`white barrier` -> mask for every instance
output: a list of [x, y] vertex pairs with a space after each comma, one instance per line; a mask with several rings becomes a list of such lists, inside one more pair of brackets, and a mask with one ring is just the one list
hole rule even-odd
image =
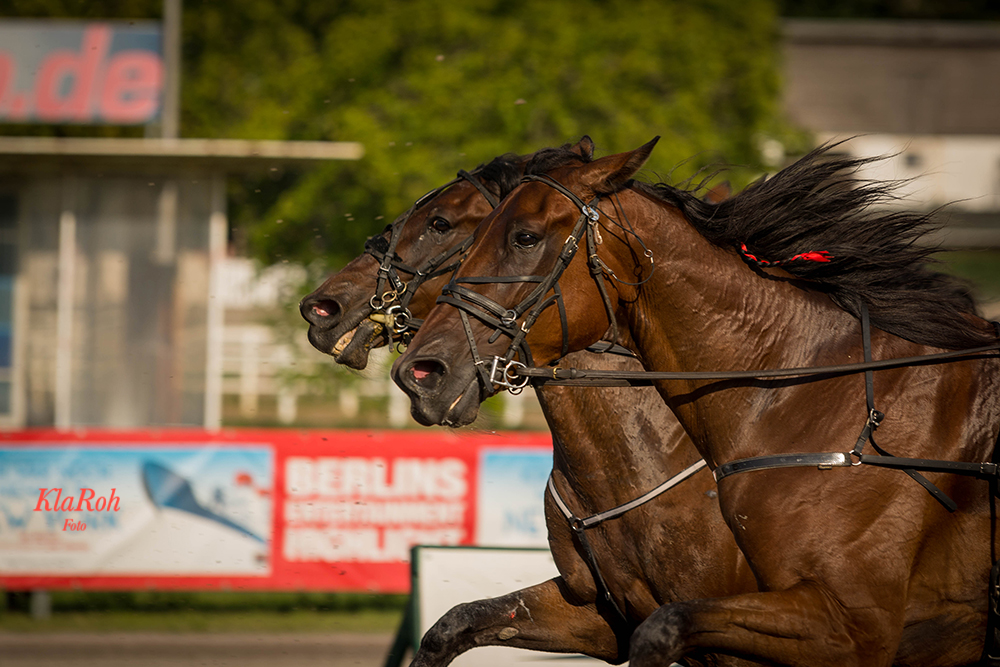
[[[559, 575], [548, 549], [418, 546], [413, 548], [411, 564], [413, 575], [411, 607], [411, 645], [415, 650], [423, 634], [445, 613], [457, 604], [490, 597], [496, 597], [543, 582]], [[581, 666], [590, 667], [607, 663], [586, 656], [538, 652], [515, 648], [490, 646], [476, 648], [460, 656], [451, 664], [455, 667], [495, 667], [506, 666], [527, 667]]]

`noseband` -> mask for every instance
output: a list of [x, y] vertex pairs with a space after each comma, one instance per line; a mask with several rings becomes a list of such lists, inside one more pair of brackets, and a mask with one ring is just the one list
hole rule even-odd
[[[460, 170], [456, 178], [420, 197], [414, 204], [381, 234], [369, 238], [365, 244], [365, 252], [380, 261], [375, 293], [369, 301], [373, 313], [368, 318], [382, 325], [390, 327], [397, 336], [418, 328], [421, 322], [413, 317], [407, 307], [417, 290], [425, 281], [454, 271], [461, 264], [458, 260], [446, 265], [447, 261], [466, 252], [474, 239], [471, 235], [461, 243], [428, 259], [418, 268], [403, 262], [396, 250], [406, 223], [415, 212], [444, 191], [462, 180], [467, 181], [479, 190], [493, 209], [500, 203], [478, 178], [478, 171], [474, 173]], [[399, 271], [410, 274], [413, 278], [405, 283], [399, 276]], [[390, 231], [390, 237], [387, 241], [384, 235], [385, 231]]]
[[[502, 388], [518, 394], [530, 381], [529, 377], [517, 375], [517, 370], [534, 364], [526, 338], [531, 328], [545, 309], [554, 304], [558, 307], [562, 331], [562, 357], [569, 352], [568, 325], [566, 311], [558, 281], [578, 250], [581, 236], [586, 238], [589, 269], [598, 286], [611, 327], [611, 347], [617, 338], [617, 325], [614, 307], [608, 294], [603, 276], [606, 267], [597, 256], [596, 247], [601, 241], [597, 225], [600, 215], [596, 207], [600, 196], [587, 203], [566, 187], [546, 175], [525, 175], [521, 182], [541, 182], [555, 189], [568, 198], [580, 211], [580, 216], [563, 245], [552, 269], [547, 275], [533, 275], [453, 278], [436, 301], [458, 308], [483, 390], [492, 395]], [[537, 283], [536, 287], [516, 306], [509, 308], [463, 285], [492, 284], [506, 284], [510, 283]], [[469, 314], [494, 329], [488, 342], [494, 343], [500, 335], [507, 335], [512, 341], [505, 354], [488, 360], [481, 358], [470, 324]], [[521, 361], [513, 360], [516, 354]]]

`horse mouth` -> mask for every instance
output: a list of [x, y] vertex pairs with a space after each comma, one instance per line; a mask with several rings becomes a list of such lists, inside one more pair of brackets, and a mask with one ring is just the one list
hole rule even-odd
[[332, 353], [336, 362], [357, 370], [363, 370], [367, 365], [369, 358], [369, 352], [374, 348], [387, 345], [389, 341], [386, 330], [382, 324], [367, 319], [362, 321], [357, 327], [345, 333], [337, 342]]
[[371, 312], [366, 304], [366, 308], [360, 308], [349, 314], [335, 326], [328, 328], [313, 325], [309, 326], [308, 337], [311, 344], [322, 353], [332, 356], [337, 363], [343, 363], [344, 352], [349, 348], [351, 342], [354, 337], [359, 326]]
[[357, 330], [357, 327], [347, 332], [339, 339], [331, 350], [331, 354], [336, 360], [341, 354], [347, 346], [353, 339]]
[[444, 412], [439, 424], [452, 428], [457, 428], [469, 425], [475, 421], [479, 415], [479, 410], [481, 401], [479, 383], [477, 379], [473, 378], [472, 382], [455, 398]]

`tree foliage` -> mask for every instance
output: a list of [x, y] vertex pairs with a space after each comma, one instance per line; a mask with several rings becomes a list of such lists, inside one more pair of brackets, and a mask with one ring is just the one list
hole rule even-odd
[[[591, 135], [601, 154], [631, 149], [659, 134], [663, 137], [646, 172], [652, 178], [679, 180], [705, 165], [724, 161], [759, 168], [761, 139], [779, 132], [778, 21], [772, 0], [546, 0], [470, 0], [458, 4], [431, 0], [343, 0], [320, 3], [310, 0], [208, 0], [186, 3], [183, 23], [182, 136], [257, 139], [359, 141], [367, 151], [362, 161], [333, 163], [232, 188], [233, 219], [261, 260], [337, 263], [360, 252], [362, 241], [402, 211], [418, 196], [466, 169], [506, 152], [524, 153]], [[160, 3], [144, 0], [14, 0], [17, 14], [122, 18], [159, 18]]]

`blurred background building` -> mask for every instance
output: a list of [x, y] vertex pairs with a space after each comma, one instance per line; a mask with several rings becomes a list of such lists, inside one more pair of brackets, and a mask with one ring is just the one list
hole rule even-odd
[[[944, 215], [948, 225], [939, 239], [945, 245], [959, 248], [1000, 249], [1000, 85], [1000, 25], [989, 23], [835, 20], [787, 20], [784, 25], [784, 107], [789, 119], [822, 141], [852, 138], [843, 148], [856, 156], [892, 155], [867, 174], [877, 179], [914, 179], [901, 189], [902, 205], [933, 209], [948, 205]], [[994, 263], [998, 255], [982, 254]]]
[[226, 332], [224, 301], [235, 301], [228, 245], [227, 178], [238, 174], [274, 172], [322, 161], [359, 158], [364, 150], [358, 143], [178, 139], [176, 96], [168, 93], [177, 76], [178, 25], [157, 23], [8, 20], [0, 22], [0, 122], [91, 125], [145, 125], [150, 136], [138, 138], [0, 136], [0, 427], [71, 427], [221, 426]]

